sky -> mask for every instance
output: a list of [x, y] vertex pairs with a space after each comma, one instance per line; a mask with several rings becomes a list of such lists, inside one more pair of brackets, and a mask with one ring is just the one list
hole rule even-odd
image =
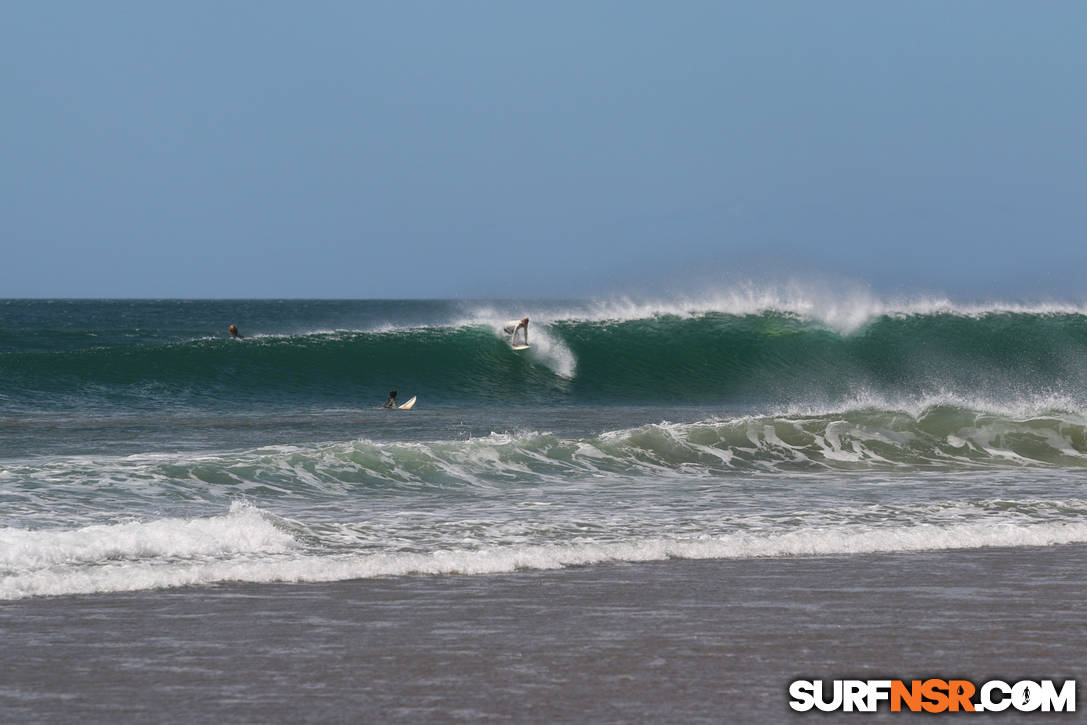
[[79, 2], [11, 0], [0, 5], [0, 297], [424, 298], [565, 297], [680, 292], [750, 281], [813, 277], [859, 283], [889, 293], [936, 292], [967, 298], [1087, 299], [1087, 3], [974, 1], [822, 2], [458, 1]]

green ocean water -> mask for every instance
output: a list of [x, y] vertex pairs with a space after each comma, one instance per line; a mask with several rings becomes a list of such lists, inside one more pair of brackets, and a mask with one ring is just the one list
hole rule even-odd
[[[940, 395], [971, 399], [1034, 401], [1057, 395], [1079, 402], [1087, 393], [1087, 317], [1077, 312], [1038, 313], [998, 309], [981, 313], [881, 314], [846, 332], [820, 319], [775, 309], [743, 314], [714, 310], [665, 309], [631, 317], [611, 317], [586, 305], [547, 303], [260, 301], [224, 302], [10, 302], [0, 303], [0, 410], [92, 411], [144, 409], [222, 411], [348, 406], [379, 399], [392, 387], [422, 396], [428, 407], [469, 408], [488, 406], [769, 406], [834, 405], [867, 395], [893, 401]], [[510, 350], [500, 330], [505, 319], [531, 313], [532, 350], [519, 354]], [[238, 322], [246, 340], [229, 340], [225, 327]]]
[[[322, 581], [364, 577], [516, 571], [613, 561], [854, 553], [990, 546], [1049, 546], [1087, 541], [1087, 313], [1072, 305], [909, 303], [768, 299], [764, 296], [677, 302], [586, 301], [0, 301], [0, 599], [232, 582]], [[512, 351], [501, 328], [526, 314], [531, 319], [528, 351]], [[391, 388], [419, 400], [412, 412], [380, 408]], [[228, 325], [238, 324], [244, 339], [230, 339]]]

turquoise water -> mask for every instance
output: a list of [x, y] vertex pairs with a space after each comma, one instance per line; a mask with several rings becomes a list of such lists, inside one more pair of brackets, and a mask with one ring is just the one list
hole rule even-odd
[[[875, 395], [882, 404], [953, 395], [968, 401], [1035, 401], [1062, 395], [1079, 404], [1087, 391], [1087, 370], [1081, 355], [1087, 344], [1087, 317], [1078, 311], [1026, 311], [1004, 308], [875, 314], [861, 321], [824, 319], [787, 310], [769, 309], [740, 313], [680, 306], [620, 309], [573, 303], [490, 303], [424, 301], [56, 302], [1, 301], [0, 351], [5, 374], [0, 384], [0, 408], [3, 412], [117, 410], [194, 411], [287, 410], [356, 405], [381, 398], [389, 386], [420, 394], [431, 408], [607, 405], [756, 406], [840, 405]], [[500, 333], [504, 321], [525, 309], [532, 313], [532, 351], [514, 355]], [[227, 338], [226, 326], [240, 322], [245, 344]]]
[[[938, 302], [827, 304], [753, 296], [680, 303], [436, 301], [0, 301], [0, 598], [142, 589], [232, 581], [327, 581], [362, 577], [495, 572], [616, 561], [879, 552], [991, 546], [1044, 546], [1087, 541], [1087, 314], [1073, 306], [965, 305]], [[511, 351], [500, 330], [507, 320], [530, 315], [529, 351]], [[420, 400], [411, 412], [379, 409], [390, 387]], [[231, 340], [225, 330], [236, 323], [245, 339]]]

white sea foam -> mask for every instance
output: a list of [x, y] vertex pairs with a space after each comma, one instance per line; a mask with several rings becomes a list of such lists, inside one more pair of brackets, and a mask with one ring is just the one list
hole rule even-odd
[[[1087, 522], [1028, 524], [1008, 522], [990, 522], [945, 525], [927, 524], [901, 526], [804, 528], [786, 532], [744, 533], [702, 537], [658, 537], [598, 543], [591, 542], [495, 547], [472, 550], [447, 549], [422, 553], [381, 553], [325, 556], [298, 554], [276, 555], [291, 547], [282, 540], [237, 546], [246, 557], [193, 559], [191, 549], [180, 547], [189, 555], [168, 561], [150, 561], [132, 556], [131, 545], [124, 549], [125, 556], [108, 558], [92, 566], [58, 562], [50, 566], [23, 568], [0, 577], [0, 599], [17, 599], [26, 597], [144, 590], [232, 582], [323, 582], [405, 575], [493, 574], [527, 570], [544, 570], [612, 562], [645, 562], [672, 559], [707, 559], [839, 555], [1000, 547], [1039, 547], [1087, 542]], [[222, 554], [222, 548], [214, 548], [213, 554]]]
[[[925, 294], [881, 296], [865, 285], [853, 283], [822, 283], [805, 279], [778, 283], [749, 282], [687, 292], [666, 297], [646, 298], [619, 296], [563, 305], [541, 303], [538, 310], [525, 304], [526, 313], [542, 323], [572, 320], [595, 321], [629, 321], [663, 316], [696, 317], [711, 313], [738, 315], [756, 315], [768, 312], [778, 312], [816, 321], [844, 334], [854, 333], [872, 320], [884, 316], [898, 317], [942, 314], [967, 317], [981, 317], [994, 314], [1070, 314], [1087, 315], [1087, 303], [1058, 301], [1004, 301], [998, 300], [956, 301], [945, 295]], [[508, 318], [490, 306], [481, 306], [462, 323]]]
[[272, 446], [244, 451], [152, 453], [127, 456], [62, 456], [8, 461], [0, 474], [5, 482], [9, 515], [19, 516], [15, 509], [35, 511], [39, 520], [61, 520], [74, 510], [152, 511], [161, 498], [203, 503], [243, 496], [297, 502], [368, 491], [390, 493], [453, 486], [466, 489], [503, 487], [506, 482], [567, 484], [593, 477], [623, 480], [649, 475], [673, 479], [697, 477], [717, 479], [750, 472], [932, 470], [996, 470], [1026, 467], [1084, 469], [1087, 457], [1082, 441], [1087, 422], [1083, 410], [1062, 410], [1057, 399], [1019, 407], [994, 402], [989, 409], [966, 407], [966, 401], [946, 396], [914, 402], [859, 399], [854, 407], [819, 409], [805, 407], [687, 422], [661, 422], [569, 439], [542, 431], [505, 432], [459, 440], [384, 442], [364, 439], [310, 444]]
[[[523, 353], [544, 365], [560, 377], [568, 380], [573, 378], [576, 372], [576, 357], [566, 344], [558, 337], [552, 334], [546, 325], [533, 325], [530, 342], [530, 349]], [[500, 328], [495, 332], [501, 332]]]
[[286, 552], [295, 544], [290, 534], [276, 527], [269, 515], [243, 503], [235, 503], [227, 514], [208, 518], [178, 519], [169, 518], [149, 521], [133, 521], [108, 525], [95, 525], [74, 529], [50, 529], [32, 530], [13, 528], [0, 528], [0, 572], [29, 572], [105, 562], [151, 560], [155, 561], [249, 554], [268, 554]]
[[1087, 424], [1087, 401], [1080, 396], [1053, 392], [1040, 393], [1006, 390], [999, 393], [973, 392], [969, 393], [947, 390], [926, 391], [913, 395], [889, 395], [879, 391], [857, 390], [848, 399], [829, 401], [805, 401], [771, 406], [765, 411], [768, 416], [819, 416], [840, 414], [867, 410], [905, 413], [916, 419], [937, 408], [956, 408], [963, 411], [1000, 416], [1020, 421], [1057, 415], [1068, 415], [1070, 423]]

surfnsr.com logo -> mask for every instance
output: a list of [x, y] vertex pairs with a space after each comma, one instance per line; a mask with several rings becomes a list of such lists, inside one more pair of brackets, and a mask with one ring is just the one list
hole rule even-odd
[[924, 680], [835, 680], [828, 683], [821, 680], [796, 680], [789, 685], [790, 706], [794, 711], [806, 712], [815, 709], [821, 711], [874, 712], [886, 704], [892, 713], [904, 711], [934, 713], [957, 712], [1076, 712], [1076, 680], [1068, 680], [1059, 685], [1051, 680], [1007, 682], [993, 679], [979, 685], [966, 680], [947, 680], [931, 678]]

